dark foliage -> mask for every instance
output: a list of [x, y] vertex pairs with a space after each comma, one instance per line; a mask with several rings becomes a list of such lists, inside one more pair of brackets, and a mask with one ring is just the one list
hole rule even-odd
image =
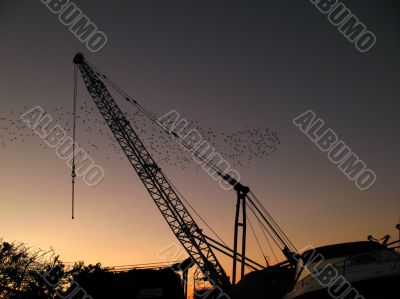
[[[104, 268], [99, 264], [87, 266], [80, 262], [67, 269], [52, 250], [48, 251], [30, 248], [20, 243], [11, 243], [3, 242], [0, 238], [0, 299], [58, 299], [57, 292], [66, 295], [71, 294], [70, 299], [85, 297], [75, 294], [79, 290], [79, 295], [86, 294], [94, 299], [125, 298], [140, 298], [140, 293], [147, 290], [161, 289], [163, 298], [183, 299], [183, 290], [180, 277], [170, 269], [152, 270], [134, 270], [120, 273], [114, 272], [110, 269]], [[46, 273], [58, 265], [64, 269], [65, 276], [56, 287], [49, 286], [46, 282]]]

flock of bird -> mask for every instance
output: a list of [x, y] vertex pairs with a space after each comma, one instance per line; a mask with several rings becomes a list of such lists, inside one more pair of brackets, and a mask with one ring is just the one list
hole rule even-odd
[[[246, 128], [233, 132], [217, 132], [211, 128], [203, 128], [198, 121], [194, 121], [189, 124], [188, 129], [196, 129], [204, 141], [208, 142], [230, 165], [237, 167], [254, 162], [267, 157], [271, 153], [276, 151], [280, 141], [276, 133], [266, 128]], [[125, 115], [131, 125], [160, 166], [168, 165], [185, 169], [194, 163], [192, 157], [183, 147], [179, 145], [175, 137], [150, 120], [139, 111], [135, 110]], [[122, 150], [102, 117], [93, 103], [84, 102], [77, 107], [76, 127], [77, 131], [77, 142], [88, 154], [99, 151], [107, 159], [117, 158], [109, 153], [114, 152], [120, 160], [125, 158]], [[38, 146], [47, 148], [45, 142], [36, 135], [19, 117], [29, 109], [26, 105], [22, 111], [10, 110], [6, 117], [0, 116], [0, 141], [3, 148], [7, 147], [10, 143], [23, 143], [36, 140]], [[64, 128], [67, 135], [72, 137], [73, 112], [63, 107], [55, 107], [45, 112], [53, 118], [52, 125], [56, 124]]]

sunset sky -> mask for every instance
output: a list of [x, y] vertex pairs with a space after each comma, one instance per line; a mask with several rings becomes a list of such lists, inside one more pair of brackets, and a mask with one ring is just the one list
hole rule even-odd
[[[275, 130], [281, 141], [276, 152], [237, 167], [243, 183], [249, 186], [298, 248], [366, 239], [369, 234], [380, 238], [388, 233], [397, 238], [394, 227], [400, 218], [399, 159], [400, 30], [399, 1], [345, 1], [349, 8], [377, 37], [377, 44], [368, 53], [361, 53], [308, 1], [106, 1], [73, 1], [108, 37], [108, 44], [99, 53], [92, 53], [38, 0], [1, 0], [0, 5], [1, 66], [0, 97], [0, 238], [46, 249], [52, 247], [66, 261], [102, 262], [106, 266], [158, 262], [157, 253], [177, 241], [127, 160], [107, 146], [110, 141], [78, 126], [77, 141], [85, 148], [91, 139], [99, 147], [90, 156], [106, 170], [104, 180], [96, 187], [88, 187], [79, 178], [76, 188], [76, 220], [71, 220], [71, 193], [70, 170], [52, 149], [39, 146], [40, 137], [32, 136], [23, 142], [18, 134], [11, 136], [7, 133], [16, 129], [6, 119], [18, 119], [26, 110], [39, 105], [50, 114], [57, 107], [72, 112], [73, 76], [73, 55], [79, 51], [149, 110], [161, 116], [174, 108], [184, 117], [218, 133], [230, 133], [248, 128]], [[193, 163], [186, 169], [162, 164], [164, 171], [200, 214], [232, 246], [236, 193], [224, 190]], [[307, 110], [313, 110], [377, 175], [377, 182], [368, 191], [360, 191], [291, 121]], [[79, 103], [95, 107], [79, 76]], [[249, 235], [249, 254], [262, 261], [254, 240]], [[228, 273], [231, 266], [229, 260], [221, 258]], [[102, 118], [96, 108], [92, 117]], [[133, 109], [123, 103], [123, 109]], [[265, 248], [268, 257], [273, 255]], [[102, 130], [110, 131], [104, 124]]]

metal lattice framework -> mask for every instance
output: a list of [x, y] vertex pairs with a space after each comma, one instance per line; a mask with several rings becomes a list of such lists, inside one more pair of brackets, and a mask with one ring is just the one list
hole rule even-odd
[[213, 284], [218, 286], [225, 290], [229, 288], [231, 284], [228, 277], [220, 264], [202, 232], [184, 205], [164, 174], [153, 159], [138, 136], [109, 92], [106, 86], [95, 71], [85, 60], [82, 54], [78, 53], [74, 59], [74, 63], [78, 66], [86, 86], [97, 107], [123, 150], [126, 156], [141, 180], [163, 216], [179, 241], [196, 264], [201, 269], [203, 273]]

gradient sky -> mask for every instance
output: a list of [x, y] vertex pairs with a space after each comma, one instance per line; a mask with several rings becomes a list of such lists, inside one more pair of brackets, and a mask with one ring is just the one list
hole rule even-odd
[[[39, 0], [0, 0], [1, 67], [0, 76], [0, 117], [8, 117], [11, 109], [23, 112], [23, 106], [32, 107], [38, 105], [50, 110], [56, 107], [72, 108], [73, 70], [72, 57], [78, 51], [83, 51], [88, 59], [150, 110], [162, 115], [174, 108], [189, 120], [195, 120], [222, 133], [246, 128], [269, 128], [276, 131], [281, 140], [278, 150], [267, 158], [239, 168], [243, 183], [249, 185], [298, 248], [365, 239], [370, 233], [380, 238], [387, 233], [396, 234], [394, 227], [400, 217], [400, 196], [398, 178], [400, 159], [399, 125], [400, 9], [399, 1], [345, 1], [348, 6], [378, 37], [376, 47], [362, 55], [328, 21], [321, 13], [306, 0], [281, 1], [74, 1], [110, 39], [107, 45], [100, 53], [91, 54], [58, 20]], [[70, 171], [52, 150], [37, 146], [38, 140], [33, 138], [25, 144], [15, 142], [0, 148], [0, 229], [0, 236], [9, 241], [21, 241], [44, 248], [53, 247], [65, 261], [101, 262], [106, 265], [133, 264], [158, 261], [157, 252], [177, 241], [127, 161], [110, 152], [99, 151], [92, 157], [106, 170], [105, 180], [99, 185], [90, 189], [79, 180], [77, 187], [77, 220], [70, 219]], [[292, 119], [308, 109], [314, 110], [354, 151], [377, 175], [377, 183], [369, 191], [359, 191], [292, 123]], [[163, 169], [197, 210], [228, 243], [232, 244], [235, 195], [232, 191], [224, 191], [203, 172], [167, 167]], [[98, 144], [108, 143], [78, 128], [78, 143], [95, 138]], [[81, 82], [79, 100], [93, 105]], [[250, 252], [257, 256], [254, 240], [249, 240]], [[223, 259], [228, 271], [230, 264]]]

